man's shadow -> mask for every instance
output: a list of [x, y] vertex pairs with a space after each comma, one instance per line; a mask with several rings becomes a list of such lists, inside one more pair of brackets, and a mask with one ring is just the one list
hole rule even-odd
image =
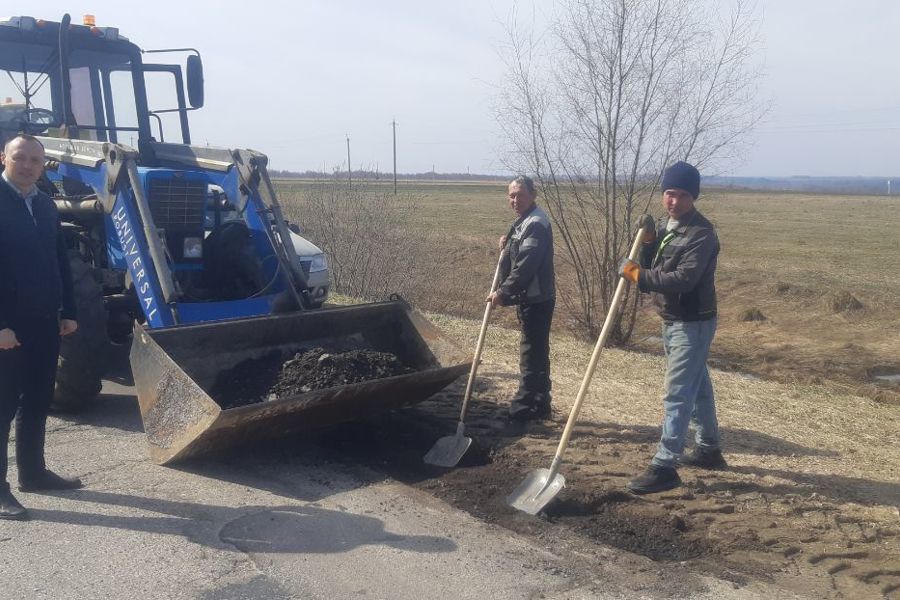
[[68, 499], [129, 508], [142, 512], [153, 512], [159, 516], [127, 516], [45, 509], [29, 509], [34, 520], [83, 526], [111, 528], [158, 534], [183, 536], [194, 543], [215, 547], [226, 544], [245, 552], [274, 553], [342, 553], [367, 545], [386, 546], [421, 553], [441, 553], [454, 551], [458, 546], [448, 538], [432, 536], [404, 536], [386, 531], [381, 520], [343, 510], [329, 510], [315, 504], [293, 504], [274, 506], [245, 506], [241, 508], [167, 500], [88, 490], [64, 494]]

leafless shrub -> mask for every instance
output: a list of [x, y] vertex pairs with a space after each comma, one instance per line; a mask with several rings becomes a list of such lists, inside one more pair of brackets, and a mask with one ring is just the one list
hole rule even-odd
[[338, 293], [365, 299], [384, 299], [394, 292], [408, 297], [422, 266], [418, 259], [425, 244], [422, 228], [415, 226], [418, 211], [415, 199], [407, 194], [395, 195], [387, 190], [363, 184], [355, 184], [351, 187], [344, 181], [324, 180], [304, 187], [297, 202], [285, 204], [285, 212], [304, 227], [304, 233], [325, 251], [329, 261], [333, 290]]

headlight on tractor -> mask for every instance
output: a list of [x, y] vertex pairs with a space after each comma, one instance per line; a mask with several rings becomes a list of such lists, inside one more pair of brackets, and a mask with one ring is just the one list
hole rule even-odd
[[328, 266], [326, 257], [324, 253], [312, 256], [309, 269], [310, 272], [319, 272], [327, 270]]

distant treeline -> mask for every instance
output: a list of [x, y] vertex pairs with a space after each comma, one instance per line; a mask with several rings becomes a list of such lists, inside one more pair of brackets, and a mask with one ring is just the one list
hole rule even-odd
[[[484, 181], [488, 180], [506, 181], [512, 177], [508, 175], [494, 175], [459, 173], [446, 173], [427, 172], [423, 173], [397, 173], [398, 179], [428, 181], [432, 180], [451, 181]], [[300, 179], [336, 179], [347, 179], [347, 171], [340, 171], [325, 173], [321, 171], [313, 171], [309, 170], [301, 172], [274, 169], [269, 171], [272, 177], [283, 179], [295, 178]], [[393, 174], [389, 173], [364, 170], [354, 170], [351, 175], [354, 180], [393, 181]]]
[[[824, 193], [839, 194], [882, 195], [900, 195], [900, 177], [812, 177], [802, 176], [780, 177], [734, 177], [710, 176], [703, 179], [703, 185], [724, 189]], [[426, 172], [424, 173], [398, 173], [397, 179], [427, 181], [435, 180], [444, 181], [508, 181], [513, 175]], [[271, 170], [271, 175], [276, 178], [287, 179], [295, 178], [300, 179], [345, 179], [348, 173], [340, 171], [326, 173], [310, 170], [299, 172], [284, 170]], [[388, 173], [364, 170], [352, 171], [352, 179], [360, 181], [392, 181], [393, 175]]]
[[817, 177], [794, 176], [790, 177], [704, 177], [704, 184], [719, 188], [736, 189], [799, 192], [809, 192], [843, 194], [886, 195], [890, 190], [891, 195], [900, 195], [900, 176], [896, 177]]

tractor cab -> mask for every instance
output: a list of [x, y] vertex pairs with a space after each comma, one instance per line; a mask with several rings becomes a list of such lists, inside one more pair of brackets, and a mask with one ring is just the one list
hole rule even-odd
[[[187, 112], [203, 106], [203, 85], [202, 62], [197, 51], [190, 49], [143, 51], [112, 27], [97, 27], [92, 16], [86, 15], [83, 25], [72, 24], [66, 19], [58, 23], [24, 16], [0, 19], [0, 69], [8, 74], [0, 82], [0, 98], [6, 98], [0, 119], [0, 125], [6, 132], [21, 131], [34, 135], [128, 144], [133, 146], [152, 141], [191, 144]], [[168, 54], [189, 53], [187, 61], [187, 86], [181, 64], [150, 64], [143, 61], [143, 54]], [[151, 90], [148, 99], [148, 82]]]

